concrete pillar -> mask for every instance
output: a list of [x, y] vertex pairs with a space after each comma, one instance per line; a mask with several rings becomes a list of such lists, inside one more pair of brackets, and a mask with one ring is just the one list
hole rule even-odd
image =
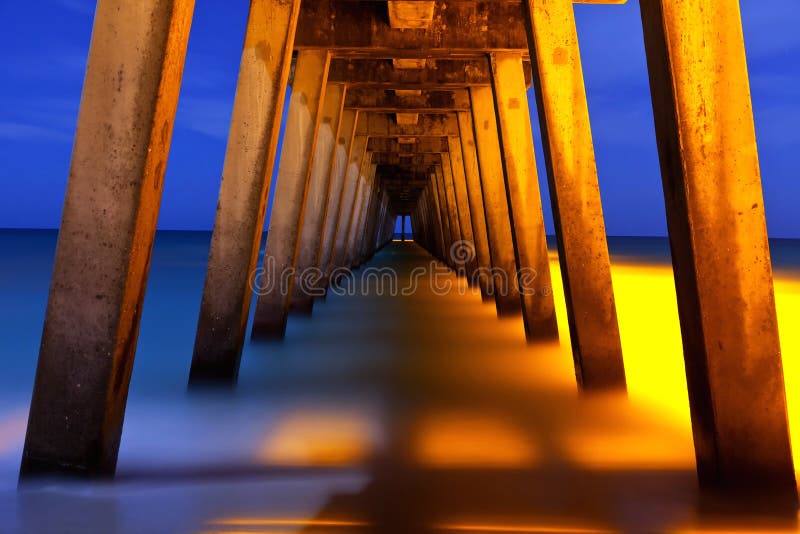
[[401, 242], [405, 242], [406, 226], [406, 217], [402, 215], [401, 226]]
[[518, 314], [521, 309], [520, 295], [515, 282], [516, 272], [516, 263], [504, 174], [502, 163], [493, 94], [491, 87], [470, 87], [474, 132], [480, 172], [488, 237], [492, 263], [494, 295], [497, 311], [499, 316]]
[[467, 111], [459, 111], [457, 114], [465, 175], [467, 197], [469, 206], [470, 219], [472, 224], [472, 233], [476, 256], [476, 266], [479, 270], [473, 277], [480, 288], [483, 301], [489, 301], [492, 297], [492, 279], [489, 274], [491, 269], [491, 260], [484, 208], [484, 204], [479, 167], [474, 137], [474, 131], [471, 113]]
[[[300, 1], [280, 2], [276, 0], [260, 0], [251, 2], [227, 149], [195, 343], [189, 383], [208, 381], [231, 382], [236, 381], [252, 297], [251, 280], [257, 263], [279, 132]], [[279, 53], [263, 55], [264, 46]]]
[[317, 272], [325, 212], [335, 163], [336, 144], [339, 134], [341, 113], [344, 105], [345, 87], [340, 84], [329, 84], [326, 88], [322, 115], [319, 125], [311, 175], [303, 209], [302, 226], [297, 254], [295, 279], [290, 305], [290, 312], [309, 316], [313, 311], [314, 291], [318, 286]]
[[359, 177], [359, 184], [351, 218], [350, 229], [348, 233], [348, 241], [347, 245], [345, 266], [349, 268], [353, 268], [357, 267], [357, 249], [359, 240], [363, 227], [363, 223], [366, 213], [366, 203], [370, 192], [372, 180], [375, 176], [377, 165], [370, 163], [366, 163], [371, 161], [371, 154], [368, 153], [364, 159], [366, 165], [362, 165], [362, 171]]
[[518, 278], [527, 340], [548, 339], [558, 339], [558, 332], [549, 266], [549, 261], [533, 144], [532, 134], [521, 55], [517, 53], [495, 53], [490, 56], [493, 83], [506, 183], [519, 277]]
[[348, 161], [355, 134], [355, 129], [357, 117], [357, 112], [352, 110], [343, 110], [341, 117], [341, 123], [333, 169], [331, 173], [330, 193], [325, 207], [325, 220], [320, 247], [318, 266], [322, 274], [319, 286], [322, 290], [327, 290], [328, 280], [337, 231], [340, 221], [340, 208], [345, 187], [345, 180], [348, 170]]
[[457, 245], [457, 243], [463, 240], [459, 215], [458, 206], [455, 196], [452, 167], [450, 161], [449, 154], [443, 154], [441, 167], [436, 166], [436, 170], [440, 175], [440, 180], [442, 181], [447, 210], [448, 221], [451, 233], [451, 241], [450, 246], [446, 252], [448, 262], [454, 269], [458, 267], [452, 256], [452, 247]]
[[164, 177], [194, 4], [193, 0], [127, 2], [100, 0], [97, 6], [65, 200], [21, 466], [21, 476], [65, 474], [81, 476], [110, 476], [115, 470]]
[[464, 260], [463, 268], [470, 284], [474, 282], [475, 271], [477, 267], [475, 239], [473, 233], [465, 174], [464, 161], [461, 146], [461, 141], [459, 137], [449, 136], [448, 143], [450, 166], [452, 174], [454, 195], [458, 211], [461, 238], [465, 242], [460, 253], [460, 260]]
[[252, 333], [254, 339], [282, 339], [285, 331], [293, 282], [293, 273], [297, 254], [299, 233], [303, 223], [303, 210], [313, 163], [317, 134], [323, 107], [330, 55], [326, 51], [314, 50], [303, 50], [298, 53], [276, 188], [275, 198], [268, 231], [265, 255], [264, 273], [261, 279]]
[[441, 211], [439, 207], [438, 189], [435, 182], [435, 176], [432, 172], [426, 189], [428, 193], [427, 197], [429, 200], [428, 204], [429, 216], [433, 223], [433, 230], [435, 242], [434, 248], [435, 254], [442, 261], [444, 257], [445, 241], [444, 224], [440, 215]]
[[575, 367], [579, 385], [584, 389], [625, 388], [625, 376], [602, 208], [572, 0], [530, 0], [528, 4], [531, 56], [534, 62], [541, 129], [564, 288]]
[[360, 235], [360, 241], [358, 245], [358, 260], [357, 265], [359, 266], [366, 262], [371, 257], [370, 242], [370, 237], [374, 232], [374, 227], [378, 206], [378, 193], [380, 189], [378, 177], [374, 176], [372, 180], [372, 185], [370, 191], [367, 210], [365, 219], [363, 223], [363, 229]]
[[[369, 165], [370, 159], [367, 155], [366, 150], [368, 138], [362, 135], [356, 135], [353, 140], [349, 156], [349, 162], [342, 196], [339, 208], [339, 214], [335, 237], [333, 254], [328, 270], [329, 275], [333, 269], [345, 267], [347, 247], [354, 204], [356, 199], [356, 192], [360, 178], [362, 166]], [[331, 279], [331, 283], [336, 281]]]
[[441, 173], [437, 171], [431, 174], [432, 187], [436, 201], [436, 206], [437, 216], [439, 220], [442, 231], [442, 247], [440, 253], [440, 258], [445, 264], [449, 265], [450, 261], [448, 256], [448, 252], [453, 240], [451, 236], [451, 232], [447, 206], [442, 180], [440, 179]]
[[642, 0], [641, 7], [681, 325], [699, 478], [702, 486], [739, 491], [796, 509], [797, 493], [789, 437], [781, 357], [763, 199], [739, 5], [736, 0], [682, 0], [676, 1]]

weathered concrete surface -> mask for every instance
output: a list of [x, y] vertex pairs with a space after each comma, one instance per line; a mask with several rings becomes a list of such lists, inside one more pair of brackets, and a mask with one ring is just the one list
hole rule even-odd
[[99, 0], [97, 8], [46, 315], [22, 461], [21, 476], [61, 473], [82, 476], [109, 476], [115, 471], [164, 177], [194, 4], [193, 0], [127, 2]]
[[480, 172], [488, 239], [491, 253], [494, 295], [498, 315], [511, 315], [520, 313], [521, 309], [520, 295], [514, 280], [516, 276], [516, 263], [503, 166], [502, 165], [496, 115], [492, 88], [470, 88], [474, 130]]
[[360, 2], [357, 9], [353, 9], [353, 3], [336, 0], [316, 0], [303, 3], [295, 48], [335, 49], [337, 54], [382, 53], [389, 57], [430, 57], [469, 54], [473, 55], [492, 50], [516, 50], [527, 54], [527, 45], [521, 4], [516, 2], [474, 2], [452, 1], [436, 2], [432, 23], [428, 28], [412, 30], [390, 27], [386, 4], [382, 2]]
[[467, 111], [457, 114], [465, 173], [468, 200], [473, 239], [476, 257], [476, 266], [478, 270], [473, 276], [480, 288], [483, 300], [488, 302], [492, 297], [492, 278], [489, 274], [491, 269], [491, 260], [484, 208], [484, 204], [479, 167], [474, 137], [474, 131], [471, 112]]
[[498, 53], [491, 56], [494, 95], [498, 121], [503, 164], [518, 273], [517, 280], [521, 299], [526, 336], [529, 340], [548, 339], [558, 339], [558, 334], [541, 200], [539, 189], [526, 89], [522, 75], [521, 55], [512, 53]]
[[[460, 137], [449, 137], [449, 158], [455, 201], [458, 211], [458, 218], [460, 226], [460, 235], [463, 243], [457, 261], [459, 268], [463, 269], [470, 283], [474, 282], [474, 276], [477, 266], [475, 248], [475, 240], [473, 234], [464, 165]], [[443, 160], [447, 157], [444, 153]]]
[[794, 513], [798, 502], [789, 438], [783, 375], [763, 200], [739, 4], [736, 0], [671, 2], [643, 0], [641, 6], [675, 276], [699, 477], [703, 486], [747, 493], [784, 505]]
[[318, 131], [314, 159], [303, 211], [302, 225], [296, 261], [296, 272], [290, 305], [290, 312], [306, 315], [312, 314], [314, 297], [319, 280], [317, 268], [326, 206], [329, 195], [331, 179], [335, 164], [334, 158], [339, 134], [341, 114], [345, 92], [345, 85], [329, 84], [326, 89], [323, 109]]
[[342, 110], [341, 121], [333, 168], [331, 172], [331, 178], [330, 193], [326, 202], [325, 217], [319, 255], [318, 267], [323, 274], [318, 287], [323, 291], [327, 291], [331, 260], [333, 255], [337, 229], [340, 222], [340, 209], [348, 166], [348, 160], [354, 137], [357, 112], [352, 110]]
[[[369, 158], [366, 150], [367, 136], [356, 135], [352, 143], [343, 191], [339, 208], [339, 214], [335, 237], [333, 253], [328, 272], [329, 278], [334, 270], [345, 267], [347, 248], [349, 241], [349, 235], [354, 206], [356, 199], [356, 194], [362, 172], [362, 167], [369, 165]], [[332, 278], [331, 283], [336, 282]]]
[[299, 11], [299, 1], [258, 0], [251, 2], [216, 216], [190, 374], [190, 383], [210, 381], [231, 382], [236, 381], [252, 297], [250, 283], [257, 263], [272, 172], [280, 129], [281, 117], [290, 68], [295, 28]]
[[325, 51], [304, 51], [298, 54], [275, 195], [276, 201], [272, 211], [266, 244], [264, 273], [258, 283], [258, 297], [252, 333], [252, 338], [269, 339], [280, 339], [284, 336], [293, 282], [293, 272], [297, 255], [299, 233], [303, 223], [303, 212], [314, 156], [317, 135], [325, 94], [327, 74], [330, 57]]
[[529, 0], [531, 54], [536, 66], [534, 72], [540, 111], [539, 115], [566, 302], [572, 348], [578, 382], [583, 389], [625, 389], [626, 382], [598, 179], [572, 0]]
[[449, 265], [449, 259], [448, 254], [450, 247], [454, 240], [452, 236], [445, 192], [443, 183], [440, 177], [442, 172], [432, 172], [431, 177], [435, 200], [437, 215], [441, 225], [443, 241], [440, 259], [444, 262]]

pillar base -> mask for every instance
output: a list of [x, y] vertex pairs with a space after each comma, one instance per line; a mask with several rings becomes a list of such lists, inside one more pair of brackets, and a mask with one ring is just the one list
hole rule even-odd
[[311, 316], [313, 312], [314, 301], [314, 297], [308, 296], [294, 297], [290, 304], [290, 315], [301, 316]]
[[213, 359], [198, 359], [197, 354], [191, 368], [188, 384], [189, 389], [202, 388], [210, 386], [226, 386], [230, 387], [235, 386], [238, 378], [239, 363], [241, 359], [241, 353], [237, 352], [233, 354], [215, 354]]
[[251, 334], [251, 341], [261, 342], [262, 341], [282, 341], [285, 337], [286, 326], [287, 322], [285, 318], [283, 320], [267, 321], [261, 321], [254, 323]]

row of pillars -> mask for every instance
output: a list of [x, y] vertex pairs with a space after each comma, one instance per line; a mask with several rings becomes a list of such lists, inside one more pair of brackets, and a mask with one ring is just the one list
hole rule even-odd
[[[705, 487], [768, 491], [795, 506], [797, 495], [790, 445], [769, 253], [740, 15], [737, 0], [640, 0], [680, 315], [699, 477]], [[113, 474], [115, 467], [193, 6], [193, 0], [99, 0], [24, 450], [22, 473]], [[492, 86], [469, 88], [470, 110], [457, 112], [458, 135], [448, 136], [448, 152], [431, 171], [411, 214], [414, 236], [433, 254], [470, 277], [502, 315], [522, 313], [528, 339], [550, 339], [557, 333], [525, 82], [520, 53], [489, 53]], [[326, 83], [331, 50], [299, 50], [261, 281], [279, 288], [258, 292], [253, 338], [282, 338], [290, 310], [309, 314], [314, 302], [293, 274], [282, 286], [282, 273], [317, 273], [311, 284], [323, 292], [342, 269], [362, 264], [393, 235], [396, 214], [367, 149], [369, 135], [358, 135], [359, 112], [343, 108], [346, 86]], [[571, 0], [527, 0], [526, 22], [578, 384], [585, 390], [625, 388], [625, 380], [594, 153]], [[252, 0], [192, 365], [191, 382], [235, 381], [244, 344], [259, 249], [301, 1]], [[474, 246], [474, 257], [460, 264], [453, 248], [462, 242]]]

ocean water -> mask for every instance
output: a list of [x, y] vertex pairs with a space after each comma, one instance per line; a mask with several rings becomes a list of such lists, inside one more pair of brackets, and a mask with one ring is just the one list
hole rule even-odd
[[[17, 476], [56, 241], [56, 232], [0, 230], [0, 532], [122, 532], [126, 533], [239, 532], [709, 532], [757, 521], [757, 531], [794, 531], [794, 526], [774, 525], [764, 518], [730, 519], [699, 512], [685, 386], [667, 240], [659, 238], [609, 238], [630, 397], [584, 399], [576, 393], [556, 256], [551, 267], [562, 338], [561, 346], [527, 346], [519, 319], [500, 321], [474, 291], [452, 275], [453, 294], [436, 295], [424, 289], [410, 296], [332, 295], [317, 304], [312, 318], [291, 317], [284, 343], [246, 344], [239, 386], [231, 392], [188, 394], [186, 387], [211, 233], [197, 232], [158, 232], [152, 259], [116, 481], [99, 483], [49, 481], [17, 490]], [[800, 409], [800, 370], [793, 356], [800, 343], [788, 328], [800, 307], [800, 241], [775, 240], [772, 247], [792, 422]], [[391, 244], [372, 263], [397, 268], [402, 281], [431, 260], [414, 244]]]

